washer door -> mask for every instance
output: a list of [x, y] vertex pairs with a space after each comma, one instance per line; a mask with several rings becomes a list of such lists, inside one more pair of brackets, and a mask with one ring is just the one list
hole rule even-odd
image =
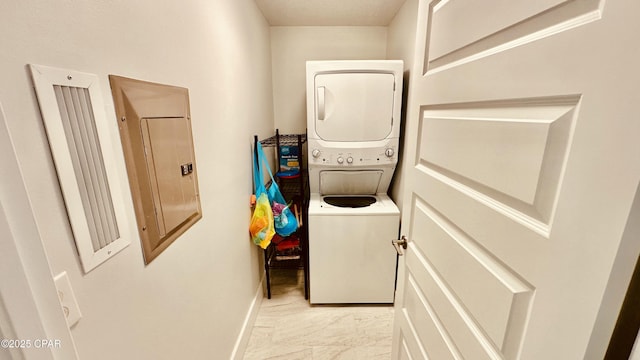
[[389, 73], [372, 73], [360, 72], [358, 73], [322, 73], [315, 76], [315, 131], [320, 138], [326, 141], [373, 141], [385, 139], [392, 131], [394, 99], [394, 75]]

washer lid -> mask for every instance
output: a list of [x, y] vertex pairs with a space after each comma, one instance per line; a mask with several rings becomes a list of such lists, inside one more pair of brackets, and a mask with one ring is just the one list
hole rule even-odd
[[360, 171], [334, 170], [328, 170], [324, 171], [320, 171], [320, 194], [327, 195], [370, 195], [378, 193], [381, 178], [383, 174], [383, 170], [364, 170]]

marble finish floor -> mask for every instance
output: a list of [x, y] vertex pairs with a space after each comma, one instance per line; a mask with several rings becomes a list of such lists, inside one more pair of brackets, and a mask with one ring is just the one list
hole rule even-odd
[[365, 359], [390, 359], [393, 319], [393, 305], [346, 305], [342, 306], [322, 305], [311, 305], [304, 298], [303, 278], [301, 270], [273, 269], [272, 273], [272, 299], [263, 298], [244, 357], [245, 360], [265, 360], [269, 359], [304, 360], [346, 359], [350, 360]]

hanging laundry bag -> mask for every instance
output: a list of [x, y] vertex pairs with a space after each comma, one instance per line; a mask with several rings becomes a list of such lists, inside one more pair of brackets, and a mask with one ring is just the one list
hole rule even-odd
[[273, 212], [271, 206], [263, 181], [260, 162], [259, 159], [254, 159], [254, 180], [256, 200], [256, 204], [250, 223], [250, 228], [249, 228], [252, 241], [257, 245], [264, 249], [268, 247], [275, 233]]
[[282, 236], [288, 236], [295, 232], [299, 226], [295, 216], [287, 204], [274, 178], [261, 145], [260, 143], [257, 143], [257, 151], [260, 164], [260, 168], [265, 167], [271, 179], [271, 184], [267, 190], [267, 193], [273, 214], [275, 231]]

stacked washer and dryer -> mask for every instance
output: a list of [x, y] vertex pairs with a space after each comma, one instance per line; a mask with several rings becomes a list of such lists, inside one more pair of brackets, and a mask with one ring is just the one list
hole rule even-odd
[[399, 142], [403, 67], [402, 61], [389, 60], [379, 61], [307, 61], [307, 111], [308, 163], [310, 194], [308, 217], [309, 245], [309, 270], [310, 302], [314, 304], [353, 303], [394, 303], [397, 255], [390, 241], [398, 237], [400, 216], [397, 205], [386, 195], [396, 166]]

